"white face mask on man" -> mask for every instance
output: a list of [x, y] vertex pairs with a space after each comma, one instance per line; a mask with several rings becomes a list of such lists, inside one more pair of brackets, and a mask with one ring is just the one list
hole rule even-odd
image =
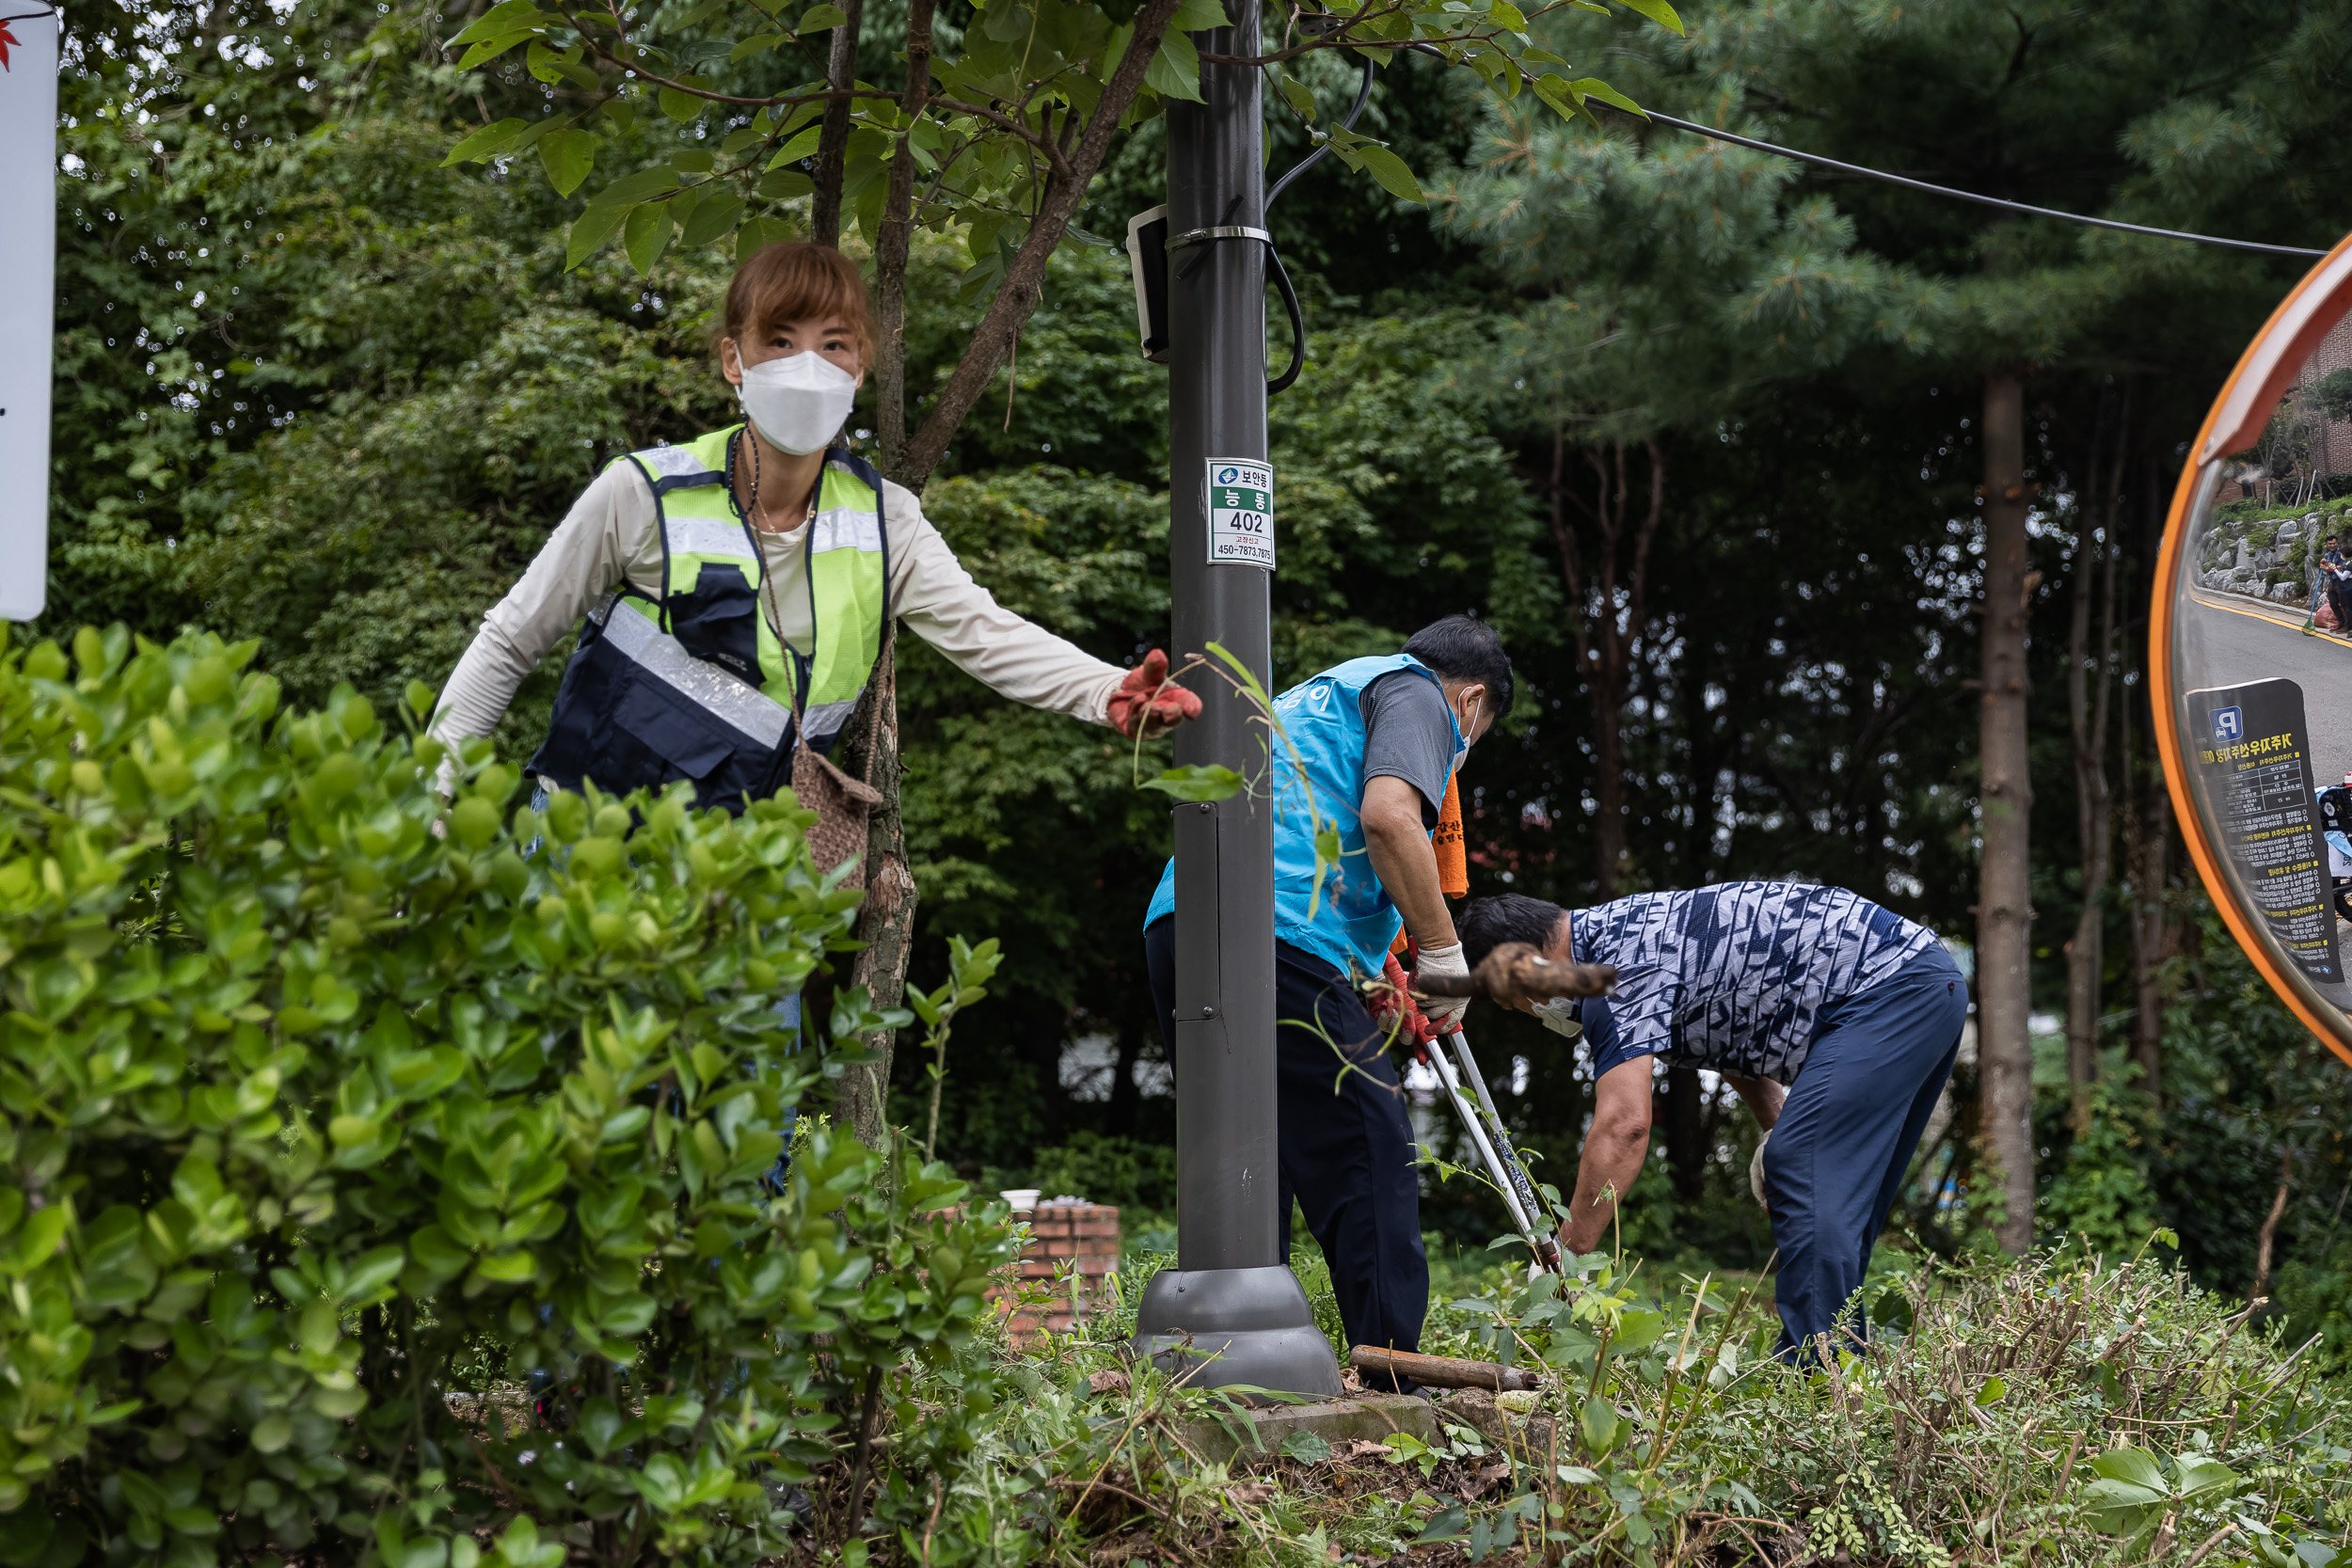
[[1455, 721], [1459, 730], [1459, 741], [1453, 759], [1452, 771], [1458, 772], [1466, 760], [1470, 749], [1471, 737], [1483, 707], [1483, 691], [1478, 699], [1467, 705], [1465, 709], [1456, 712]]
[[1571, 1041], [1581, 1038], [1583, 1033], [1578, 1003], [1574, 999], [1558, 997], [1533, 1004], [1531, 1009], [1545, 1027]]
[[818, 352], [811, 351], [744, 365], [738, 395], [747, 418], [768, 442], [790, 455], [806, 455], [823, 450], [839, 432], [850, 412], [859, 379]]

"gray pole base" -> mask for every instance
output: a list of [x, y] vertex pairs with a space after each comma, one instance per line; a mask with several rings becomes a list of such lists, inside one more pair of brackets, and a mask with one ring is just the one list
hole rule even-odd
[[1210, 1387], [1248, 1385], [1279, 1392], [1330, 1398], [1343, 1393], [1339, 1366], [1329, 1342], [1317, 1326], [1304, 1291], [1288, 1266], [1271, 1266], [1199, 1271], [1161, 1270], [1149, 1283], [1139, 1305], [1133, 1351], [1137, 1359], [1149, 1359], [1170, 1375], [1189, 1371], [1188, 1386]]

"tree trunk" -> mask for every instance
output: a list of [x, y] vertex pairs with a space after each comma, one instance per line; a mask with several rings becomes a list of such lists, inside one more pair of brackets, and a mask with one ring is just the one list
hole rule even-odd
[[1985, 545], [1980, 736], [1980, 866], [1977, 966], [1983, 1120], [2007, 1196], [1995, 1234], [2006, 1251], [2021, 1255], [2033, 1244], [2035, 1209], [2035, 1170], [2029, 1026], [2030, 895], [2026, 637], [2028, 549], [2020, 372], [2005, 367], [1987, 374], [1983, 420]]
[[[895, 631], [887, 629], [874, 678], [873, 711], [863, 774], [882, 797], [871, 815], [865, 868], [866, 894], [855, 935], [866, 945], [855, 958], [850, 983], [866, 989], [879, 1008], [894, 1007], [902, 1000], [918, 895], [906, 861], [901, 811], [901, 768], [895, 695]], [[883, 1030], [861, 1037], [862, 1046], [879, 1053], [879, 1060], [853, 1068], [842, 1080], [837, 1110], [860, 1142], [879, 1150], [886, 1148], [889, 1132], [888, 1096], [894, 1032]]]
[[1049, 180], [1027, 235], [972, 337], [967, 350], [906, 449], [896, 478], [918, 493], [946, 453], [950, 439], [1006, 358], [1018, 333], [1041, 300], [1047, 261], [1077, 212], [1091, 180], [1108, 152], [1110, 140], [1143, 84], [1145, 73], [1158, 51], [1181, 0], [1147, 0], [1135, 16], [1129, 48], [1111, 74], [1077, 138], [1062, 154], [1071, 173]]
[[[1566, 436], [1560, 429], [1555, 431], [1550, 487], [1550, 526], [1571, 607], [1579, 668], [1590, 702], [1597, 813], [1593, 832], [1597, 897], [1612, 898], [1626, 867], [1627, 809], [1622, 719], [1638, 644], [1646, 629], [1647, 560], [1662, 517], [1663, 452], [1655, 439], [1644, 442], [1650, 467], [1646, 508], [1630, 526], [1630, 560], [1624, 559], [1630, 514], [1626, 442], [1586, 451], [1597, 483], [1591, 507], [1577, 499], [1565, 481]], [[1588, 573], [1580, 530], [1568, 517], [1570, 504], [1592, 519], [1597, 546]]]
[[[2074, 1129], [2079, 1137], [2090, 1131], [2091, 1085], [2095, 1079], [2103, 985], [2106, 894], [2112, 860], [2112, 798], [2106, 762], [2108, 707], [2114, 673], [2117, 601], [2117, 508], [2129, 416], [2128, 390], [2101, 518], [2096, 498], [2098, 454], [2094, 441], [2090, 490], [2078, 513], [2068, 679], [2069, 713], [2077, 800], [2081, 901], [2075, 930], [2066, 948], [2068, 962], [2067, 1053]], [[2099, 604], [2095, 655], [2090, 645], [2094, 584]]]
[[[2169, 875], [2170, 801], [2168, 784], [2153, 749], [2153, 711], [2142, 730], [2145, 739], [2136, 747], [2129, 729], [2141, 702], [2168, 700], [2150, 689], [2143, 667], [2137, 696], [2123, 706], [2125, 731], [2122, 749], [2126, 773], [2126, 802], [2132, 816], [2126, 828], [2135, 980], [2133, 1058], [2140, 1071], [2140, 1085], [2160, 1114], [2162, 1105], [2163, 963], [2171, 952], [2167, 900]], [[2144, 474], [2141, 500], [2144, 520], [2139, 559], [2149, 565], [2151, 577], [2162, 545], [2162, 471], [2152, 458]]]
[[2279, 1184], [2272, 1203], [2259, 1232], [2255, 1275], [2249, 1300], [2258, 1304], [2268, 1296], [2277, 1231], [2289, 1197], [2292, 1173], [2292, 1148], [2282, 1137]]
[[907, 77], [902, 105], [909, 130], [901, 135], [889, 166], [883, 214], [875, 246], [879, 342], [876, 370], [877, 421], [882, 472], [905, 483], [900, 470], [905, 452], [905, 286], [913, 228], [914, 190], [917, 161], [911, 135], [928, 102], [934, 0], [911, 0], [907, 34]]
[[[816, 243], [837, 249], [841, 226], [841, 195], [853, 103], [845, 97], [829, 101], [822, 116], [812, 211], [811, 236]], [[830, 90], [843, 93], [854, 87], [864, 0], [838, 0], [846, 21], [832, 33], [826, 81]]]
[[1690, 1068], [1669, 1067], [1665, 1093], [1665, 1141], [1672, 1183], [1678, 1198], [1687, 1203], [1695, 1203], [1701, 1199], [1708, 1148], [1704, 1124], [1704, 1090], [1697, 1069]]

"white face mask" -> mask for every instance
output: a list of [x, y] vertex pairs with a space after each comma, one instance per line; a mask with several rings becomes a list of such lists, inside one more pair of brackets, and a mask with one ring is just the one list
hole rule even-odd
[[1470, 737], [1473, 730], [1478, 716], [1483, 709], [1483, 700], [1470, 705], [1467, 719], [1458, 714], [1454, 717], [1460, 729], [1461, 739], [1454, 756], [1452, 768], [1453, 771], [1458, 772], [1466, 760], [1470, 749]]
[[1533, 1011], [1545, 1027], [1571, 1041], [1581, 1038], [1583, 1033], [1577, 1002], [1569, 998], [1552, 998], [1533, 1005]]
[[848, 419], [858, 385], [857, 378], [819, 354], [810, 351], [743, 366], [739, 396], [748, 420], [770, 444], [792, 455], [806, 455], [825, 449]]

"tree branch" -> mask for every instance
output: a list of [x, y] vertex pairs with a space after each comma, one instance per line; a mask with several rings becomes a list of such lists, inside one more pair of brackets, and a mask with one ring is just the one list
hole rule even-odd
[[1129, 47], [1105, 84], [1065, 176], [1056, 175], [1009, 272], [994, 295], [964, 355], [914, 436], [900, 464], [899, 482], [918, 491], [943, 457], [955, 431], [987, 386], [1041, 296], [1045, 269], [1107, 152], [1114, 134], [1138, 91], [1178, 6], [1178, 0], [1149, 0], [1136, 17]]

